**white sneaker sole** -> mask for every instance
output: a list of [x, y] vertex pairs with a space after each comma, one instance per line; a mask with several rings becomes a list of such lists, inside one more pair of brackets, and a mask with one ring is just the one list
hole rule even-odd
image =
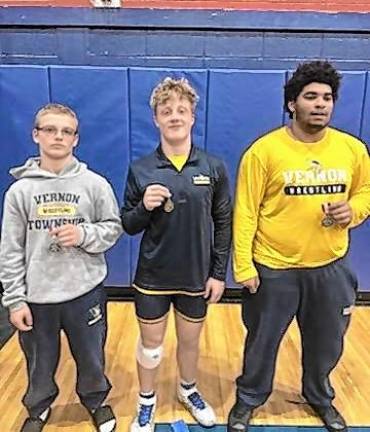
[[216, 420], [213, 421], [208, 423], [204, 423], [200, 421], [199, 420], [194, 413], [193, 410], [183, 398], [179, 395], [177, 395], [178, 399], [178, 400], [186, 409], [191, 415], [197, 423], [203, 427], [210, 428], [216, 425]]

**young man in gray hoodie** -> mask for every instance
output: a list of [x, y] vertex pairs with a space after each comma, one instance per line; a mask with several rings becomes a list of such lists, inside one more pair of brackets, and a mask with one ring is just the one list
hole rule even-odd
[[20, 432], [41, 432], [51, 412], [50, 406], [59, 393], [54, 378], [60, 355], [60, 333], [64, 330], [77, 366], [77, 392], [82, 403], [90, 413], [97, 431], [110, 432], [115, 430], [116, 421], [111, 407], [103, 403], [112, 386], [104, 373], [104, 349], [107, 329], [106, 312], [106, 299], [102, 284], [107, 272], [104, 252], [114, 245], [122, 231], [117, 203], [112, 189], [107, 180], [90, 170], [73, 156], [73, 151], [78, 142], [78, 120], [76, 114], [68, 107], [57, 104], [48, 104], [36, 114], [32, 140], [39, 146], [39, 157], [29, 159], [24, 166], [12, 169], [10, 173], [18, 180], [10, 186], [5, 196], [0, 251], [0, 278], [4, 288], [3, 305], [9, 309], [10, 321], [19, 331], [20, 344], [27, 360], [28, 386], [23, 402], [29, 414], [22, 427]]

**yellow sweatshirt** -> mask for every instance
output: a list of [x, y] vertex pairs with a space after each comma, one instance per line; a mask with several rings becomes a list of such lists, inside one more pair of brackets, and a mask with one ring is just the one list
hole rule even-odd
[[[278, 269], [291, 268], [310, 268], [325, 265], [345, 255], [349, 246], [348, 228], [356, 226], [366, 219], [370, 213], [370, 159], [365, 145], [353, 136], [332, 128], [328, 128], [323, 139], [318, 142], [309, 144], [296, 140], [289, 135], [286, 128], [282, 127], [267, 134], [256, 141], [243, 155], [240, 163], [236, 191], [233, 227], [234, 239], [234, 274], [236, 282], [243, 282], [257, 275], [253, 261]], [[343, 228], [336, 224], [329, 227], [322, 226], [323, 215], [322, 204], [337, 202], [341, 200], [348, 200], [353, 211], [353, 219], [349, 227]]]

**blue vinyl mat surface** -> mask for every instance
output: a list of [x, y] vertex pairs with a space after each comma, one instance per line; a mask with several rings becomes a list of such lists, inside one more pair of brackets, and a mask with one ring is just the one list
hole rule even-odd
[[[264, 426], [260, 425], [256, 426], [251, 425], [248, 429], [248, 432], [328, 432], [324, 427], [316, 426]], [[212, 428], [204, 428], [198, 425], [191, 424], [186, 426], [189, 432], [226, 432], [226, 425], [217, 425]], [[180, 427], [173, 429], [170, 424], [156, 424], [155, 428], [155, 432], [186, 432], [186, 428]], [[347, 432], [370, 432], [370, 426], [365, 427], [349, 427]]]

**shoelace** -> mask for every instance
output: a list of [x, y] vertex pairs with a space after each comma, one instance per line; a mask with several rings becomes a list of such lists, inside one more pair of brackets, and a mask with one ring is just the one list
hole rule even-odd
[[188, 398], [191, 402], [197, 409], [201, 410], [206, 408], [205, 404], [200, 395], [198, 392], [194, 392], [188, 396]]
[[151, 418], [151, 415], [153, 408], [154, 405], [140, 405], [139, 413], [138, 418], [139, 425], [142, 427], [149, 423]]

